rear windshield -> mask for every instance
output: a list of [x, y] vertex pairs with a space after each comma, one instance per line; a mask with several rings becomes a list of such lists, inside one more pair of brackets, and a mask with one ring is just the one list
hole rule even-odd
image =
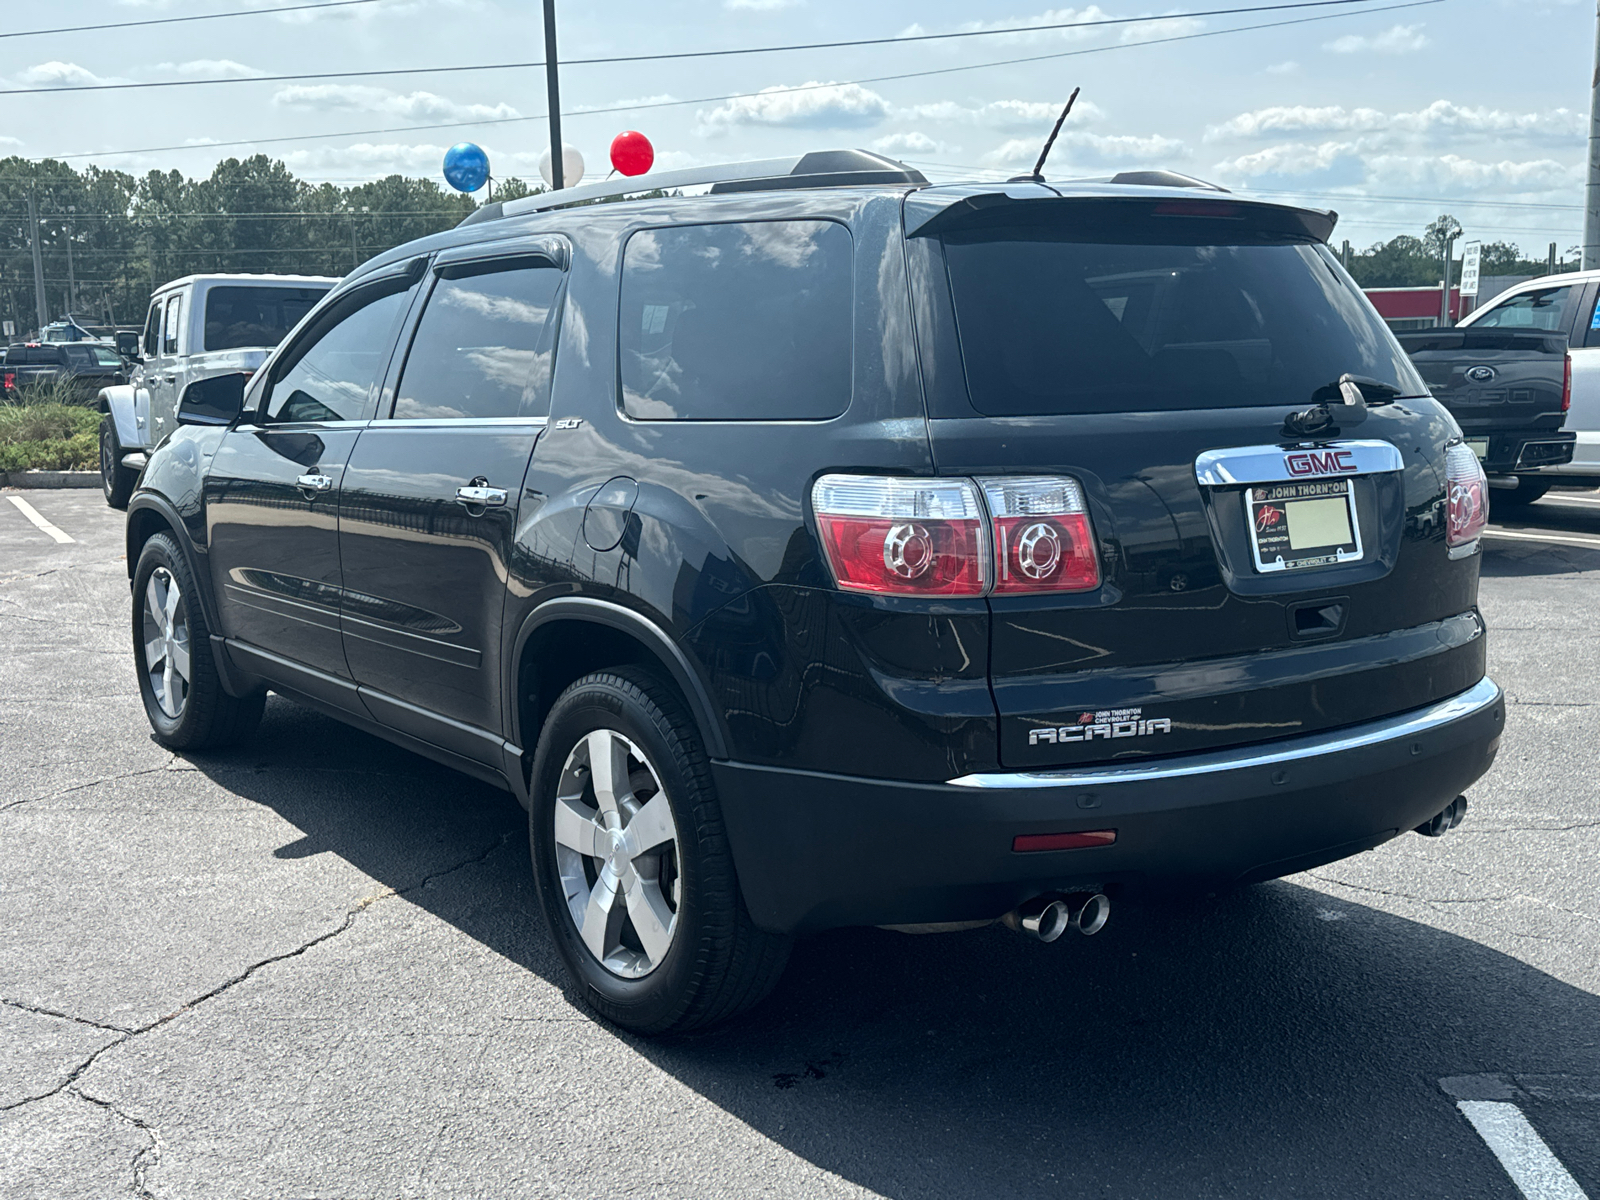
[[329, 289], [315, 287], [219, 286], [209, 289], [206, 296], [204, 346], [207, 351], [241, 348], [268, 348], [276, 346]]
[[970, 396], [976, 410], [989, 416], [1008, 416], [1310, 404], [1314, 394], [1348, 373], [1372, 379], [1411, 397], [1426, 390], [1389, 330], [1322, 244], [1280, 233], [1253, 232], [1241, 222], [1153, 217], [1099, 221], [1091, 217], [945, 233], [943, 240]]

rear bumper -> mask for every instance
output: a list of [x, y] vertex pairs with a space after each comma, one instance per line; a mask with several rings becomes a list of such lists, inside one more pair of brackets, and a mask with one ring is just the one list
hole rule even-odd
[[[1499, 686], [1486, 679], [1456, 697], [1378, 721], [1284, 741], [1126, 766], [966, 776], [945, 784], [906, 783], [727, 763], [712, 764], [745, 900], [756, 924], [771, 930], [799, 931], [858, 924], [908, 924], [992, 918], [1043, 892], [1093, 887], [1200, 886], [1278, 877], [1369, 849], [1428, 820], [1487, 771], [1500, 744], [1505, 708]], [[1017, 853], [1011, 847], [1017, 834], [1058, 833], [1116, 829], [1116, 844], [1089, 849]]]
[[1470, 433], [1466, 435], [1468, 442], [1486, 439], [1488, 444], [1483, 462], [1486, 474], [1507, 474], [1563, 465], [1572, 462], [1576, 436], [1573, 431], [1527, 431], [1512, 433]]

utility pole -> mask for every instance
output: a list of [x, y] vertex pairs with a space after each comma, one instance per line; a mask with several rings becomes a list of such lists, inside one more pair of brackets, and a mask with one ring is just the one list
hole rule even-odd
[[1450, 306], [1450, 297], [1453, 247], [1455, 240], [1461, 236], [1463, 231], [1458, 225], [1447, 232], [1443, 238], [1443, 273], [1441, 293], [1441, 306], [1439, 324], [1441, 328], [1451, 327]]
[[47, 303], [44, 286], [44, 278], [39, 238], [36, 198], [36, 189], [30, 189], [28, 200], [29, 225], [36, 298], [36, 312], [38, 323], [38, 333], [42, 337], [45, 326], [49, 323]]
[[1597, 5], [1597, 23], [1595, 72], [1591, 80], [1591, 120], [1589, 136], [1589, 156], [1586, 195], [1586, 214], [1581, 266], [1584, 271], [1600, 267], [1600, 5]]
[[555, 13], [555, 0], [544, 0], [545, 49], [547, 80], [547, 97], [551, 142], [551, 173], [553, 191], [564, 188], [564, 159], [560, 123], [560, 108]]
[[350, 219], [350, 234], [352, 258], [352, 271], [360, 265], [356, 239], [356, 231], [354, 217], [352, 212]]
[[73, 240], [75, 232], [73, 217], [75, 213], [75, 206], [68, 206], [67, 233], [67, 252], [69, 284], [68, 299], [68, 313], [74, 313], [77, 307], [77, 300], [73, 251]]

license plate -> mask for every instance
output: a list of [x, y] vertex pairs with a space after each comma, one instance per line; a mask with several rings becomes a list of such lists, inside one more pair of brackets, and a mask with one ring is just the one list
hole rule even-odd
[[1253, 485], [1246, 492], [1252, 545], [1257, 571], [1270, 572], [1326, 566], [1360, 559], [1363, 554], [1351, 480]]
[[1465, 443], [1476, 455], [1480, 462], [1486, 459], [1489, 445], [1489, 440], [1485, 438], [1481, 439], [1466, 439]]

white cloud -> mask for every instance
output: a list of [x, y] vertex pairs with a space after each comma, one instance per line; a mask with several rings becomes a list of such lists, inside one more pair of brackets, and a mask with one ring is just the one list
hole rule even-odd
[[[1146, 163], [1158, 160], [1164, 161], [1184, 157], [1188, 151], [1182, 141], [1161, 136], [1104, 135], [1085, 132], [1071, 132], [1060, 135], [1052, 158], [1058, 165], [1065, 159], [1076, 165], [1116, 166], [1132, 162]], [[980, 164], [997, 168], [1013, 166], [1032, 166], [1044, 142], [1041, 137], [1012, 139], [981, 157]]]
[[200, 59], [181, 63], [166, 62], [157, 65], [152, 69], [157, 72], [176, 75], [186, 78], [249, 78], [264, 74], [261, 70], [227, 59]]
[[1324, 49], [1340, 54], [1373, 53], [1396, 55], [1420, 51], [1432, 43], [1422, 32], [1423, 25], [1397, 25], [1377, 35], [1346, 35], [1324, 45]]
[[30, 66], [17, 74], [16, 78], [22, 83], [37, 86], [41, 88], [103, 84], [113, 81], [97, 75], [74, 63], [55, 61]]
[[25, 144], [21, 139], [9, 136], [0, 135], [0, 145], [21, 146]]
[[1244, 113], [1206, 129], [1205, 140], [1212, 141], [1228, 137], [1257, 137], [1288, 133], [1393, 133], [1429, 137], [1513, 135], [1568, 140], [1582, 136], [1588, 126], [1586, 116], [1562, 107], [1542, 112], [1518, 113], [1484, 107], [1465, 107], [1440, 99], [1422, 109], [1410, 112], [1386, 113], [1376, 109], [1333, 106], [1275, 106]]
[[1135, 43], [1157, 39], [1177, 37], [1196, 33], [1206, 28], [1206, 22], [1191, 17], [1175, 17], [1146, 21], [1124, 27], [1120, 40], [1125, 43]]
[[724, 7], [729, 10], [772, 11], [790, 7], [796, 7], [805, 0], [724, 0]]
[[1264, 185], [1269, 181], [1313, 182], [1326, 187], [1357, 187], [1379, 193], [1400, 190], [1426, 190], [1441, 196], [1484, 192], [1508, 195], [1541, 193], [1577, 187], [1584, 175], [1582, 163], [1565, 164], [1552, 159], [1486, 161], [1457, 155], [1375, 153], [1360, 139], [1355, 140], [1284, 144], [1220, 162], [1214, 169], [1223, 180], [1255, 182]]
[[722, 134], [740, 126], [757, 126], [814, 129], [846, 129], [871, 127], [891, 115], [891, 106], [880, 94], [855, 84], [830, 84], [808, 83], [798, 88], [773, 87], [762, 90], [759, 94], [731, 100], [709, 111], [703, 110], [696, 113], [697, 130], [702, 136]]
[[[948, 29], [930, 29], [916, 23], [902, 30], [900, 36], [915, 36], [946, 32], [981, 32], [999, 29], [1019, 29], [1023, 32], [985, 37], [980, 41], [989, 45], [1036, 43], [1046, 40], [1080, 41], [1097, 35], [1102, 31], [1091, 24], [1113, 19], [1113, 15], [1094, 3], [1080, 9], [1070, 8], [1051, 9], [1032, 16], [1003, 18], [991, 21], [969, 21]], [[943, 44], [948, 47], [961, 47], [969, 44], [960, 39], [951, 39]], [[1043, 26], [1066, 26], [1062, 28], [1037, 28]], [[1079, 28], [1088, 23], [1090, 28]]]
[[275, 105], [311, 111], [354, 111], [373, 112], [419, 122], [451, 120], [488, 120], [514, 118], [521, 115], [517, 109], [503, 102], [495, 105], [462, 104], [432, 93], [420, 91], [403, 94], [379, 87], [364, 85], [331, 85], [293, 85], [280, 90], [272, 96]]
[[1266, 67], [1264, 72], [1275, 75], [1287, 75], [1299, 73], [1301, 65], [1291, 59], [1283, 62]]
[[[897, 111], [896, 115], [909, 119], [977, 124], [1001, 131], [1032, 131], [1042, 128], [1046, 134], [1060, 113], [1065, 102], [1043, 101], [1001, 100], [967, 107], [951, 100], [912, 106]], [[1097, 122], [1105, 118], [1105, 112], [1091, 101], [1079, 99], [1068, 119], [1068, 127]]]
[[960, 146], [938, 141], [921, 132], [901, 132], [878, 138], [871, 143], [873, 149], [888, 155], [921, 154], [954, 154], [960, 152]]

